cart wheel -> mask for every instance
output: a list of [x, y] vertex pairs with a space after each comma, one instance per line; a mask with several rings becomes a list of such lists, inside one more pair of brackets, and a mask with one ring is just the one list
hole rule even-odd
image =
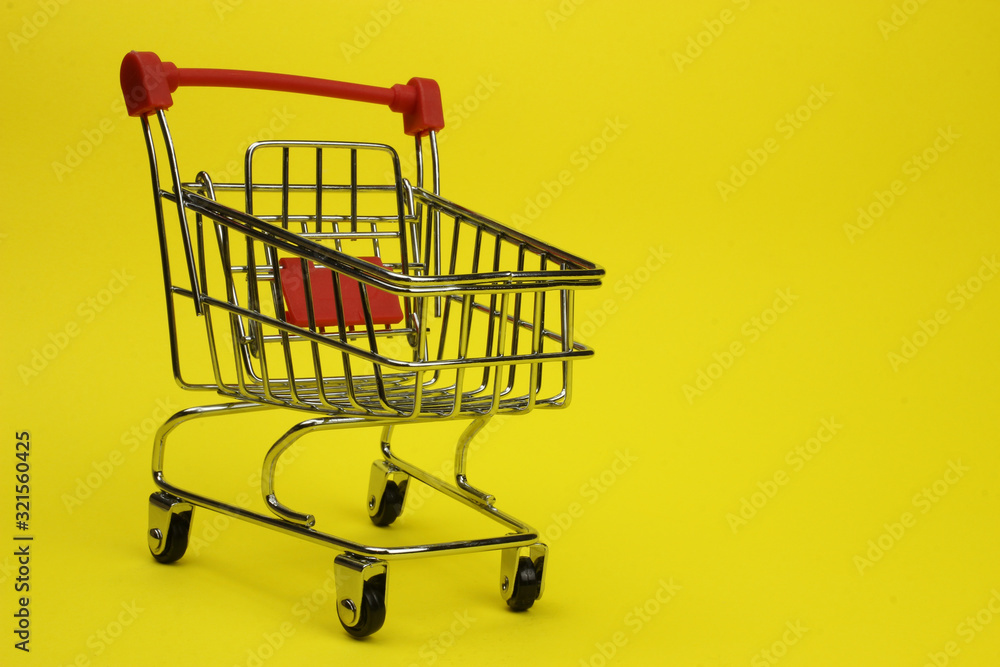
[[541, 591], [541, 572], [543, 561], [538, 560], [538, 571], [528, 556], [522, 556], [518, 562], [517, 573], [514, 580], [511, 584], [513, 588], [511, 595], [507, 600], [508, 606], [515, 611], [524, 611], [530, 608], [538, 597]]
[[385, 460], [377, 460], [372, 464], [369, 482], [367, 507], [369, 516], [374, 524], [378, 526], [389, 526], [401, 515], [403, 508], [410, 476]]
[[193, 509], [190, 505], [161, 492], [150, 495], [150, 528], [147, 536], [150, 552], [159, 563], [171, 563], [180, 559], [186, 551]]
[[341, 619], [344, 629], [353, 637], [360, 638], [368, 636], [376, 632], [383, 626], [386, 615], [385, 597], [386, 579], [385, 574], [379, 574], [364, 583], [360, 608], [357, 615], [357, 622], [353, 625], [348, 625]]
[[387, 481], [384, 491], [374, 514], [370, 514], [371, 521], [378, 526], [390, 526], [402, 512], [403, 506], [403, 495], [396, 483], [392, 481]]

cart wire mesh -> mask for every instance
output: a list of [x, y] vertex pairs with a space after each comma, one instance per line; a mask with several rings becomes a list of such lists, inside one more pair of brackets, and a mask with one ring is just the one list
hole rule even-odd
[[[527, 412], [536, 407], [563, 407], [571, 398], [572, 362], [593, 352], [573, 339], [575, 290], [599, 285], [602, 270], [592, 264], [447, 200], [401, 177], [399, 154], [386, 144], [324, 141], [260, 141], [246, 148], [244, 183], [216, 183], [203, 171], [191, 182], [180, 182], [164, 111], [157, 114], [169, 157], [173, 191], [156, 187], [165, 276], [170, 297], [189, 298], [203, 321], [213, 381], [195, 384], [183, 381], [177, 338], [177, 308], [171, 307], [169, 322], [175, 373], [183, 386], [214, 389], [229, 397], [333, 414], [405, 419]], [[171, 245], [181, 248], [187, 281], [172, 279]], [[155, 142], [149, 121], [142, 119], [151, 158], [155, 161]], [[166, 224], [167, 208], [175, 209], [178, 226]], [[434, 170], [437, 166], [436, 144], [432, 142]]]

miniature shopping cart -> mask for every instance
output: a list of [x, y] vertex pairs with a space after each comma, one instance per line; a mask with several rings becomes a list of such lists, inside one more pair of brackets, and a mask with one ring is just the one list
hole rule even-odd
[[[121, 84], [129, 114], [141, 119], [150, 164], [174, 376], [184, 389], [217, 391], [232, 402], [185, 409], [170, 417], [154, 436], [153, 479], [160, 490], [150, 496], [148, 544], [155, 559], [168, 564], [185, 554], [194, 507], [200, 507], [334, 548], [338, 616], [349, 634], [360, 637], [376, 632], [384, 622], [388, 562], [397, 559], [501, 550], [501, 592], [511, 609], [526, 610], [543, 594], [546, 549], [536, 530], [496, 508], [494, 497], [470, 485], [466, 470], [470, 442], [493, 416], [566, 406], [570, 402], [573, 361], [593, 354], [573, 337], [575, 290], [600, 286], [602, 268], [440, 197], [437, 133], [444, 126], [439, 88], [433, 80], [416, 78], [386, 89], [304, 77], [228, 70], [181, 69], [149, 52], [131, 52], [122, 60]], [[415, 180], [403, 178], [400, 157], [391, 146], [374, 143], [330, 141], [257, 141], [246, 148], [243, 182], [216, 182], [205, 170], [183, 181], [165, 113], [178, 86], [237, 87], [301, 93], [382, 104], [403, 115], [405, 133], [415, 137]], [[323, 430], [381, 425], [381, 457], [371, 468], [367, 510], [374, 524], [387, 527], [401, 514], [411, 480], [416, 480], [494, 519], [509, 531], [498, 537], [407, 546], [369, 546], [314, 529], [314, 517], [283, 505], [275, 495], [275, 472], [281, 455], [303, 435]], [[275, 408], [296, 409], [305, 417], [271, 445], [263, 460], [260, 486], [269, 515], [173, 486], [163, 474], [167, 436], [183, 423], [204, 417], [246, 413]], [[453, 479], [443, 480], [395, 456], [389, 441], [396, 425], [448, 419], [471, 419], [457, 444]], [[195, 383], [182, 363], [180, 325], [196, 323], [211, 362], [211, 381]], [[425, 164], [424, 139], [429, 140], [429, 164]]]

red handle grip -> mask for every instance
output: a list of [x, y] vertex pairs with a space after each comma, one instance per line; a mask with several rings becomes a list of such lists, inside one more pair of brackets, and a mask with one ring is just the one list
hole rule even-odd
[[120, 81], [128, 112], [132, 116], [141, 116], [172, 106], [171, 94], [180, 86], [234, 87], [300, 93], [387, 105], [393, 111], [403, 114], [405, 134], [419, 136], [444, 128], [444, 119], [439, 87], [435, 80], [413, 77], [406, 85], [400, 84], [387, 88], [300, 76], [250, 71], [211, 69], [179, 68], [170, 62], [162, 62], [155, 53], [132, 51], [123, 58], [120, 73]]

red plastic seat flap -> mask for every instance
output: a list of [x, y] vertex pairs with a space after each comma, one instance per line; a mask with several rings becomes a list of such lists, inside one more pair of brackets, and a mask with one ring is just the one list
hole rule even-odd
[[[282, 289], [287, 308], [285, 315], [288, 322], [297, 326], [308, 327], [309, 323], [301, 260], [294, 258], [279, 259]], [[332, 270], [324, 267], [317, 267], [309, 260], [308, 265], [311, 286], [316, 327], [338, 326], [338, 322]], [[397, 296], [366, 284], [373, 324], [389, 325], [401, 322], [404, 317]], [[341, 275], [340, 281], [345, 324], [350, 327], [366, 325], [358, 281]], [[385, 267], [377, 257], [359, 257], [363, 260], [380, 267]]]

